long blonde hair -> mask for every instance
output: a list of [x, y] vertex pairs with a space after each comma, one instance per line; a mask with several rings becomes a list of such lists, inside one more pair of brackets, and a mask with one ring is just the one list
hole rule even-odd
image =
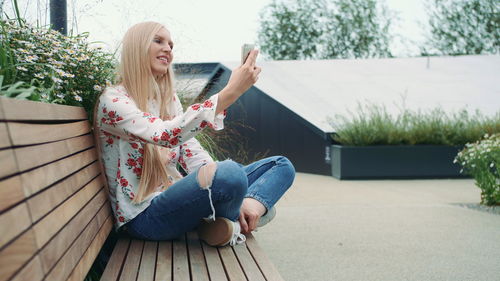
[[[142, 22], [131, 27], [126, 33], [122, 42], [122, 50], [117, 83], [123, 85], [130, 97], [141, 111], [149, 112], [148, 101], [155, 100], [160, 106], [160, 118], [163, 120], [167, 119], [169, 112], [167, 112], [168, 104], [172, 101], [174, 93], [174, 87], [173, 70], [170, 64], [166, 74], [156, 79], [152, 73], [149, 52], [150, 45], [158, 31], [165, 26], [155, 22]], [[165, 165], [161, 160], [160, 154], [156, 145], [148, 143], [143, 145], [144, 150], [142, 172], [140, 178], [139, 190], [132, 200], [135, 203], [140, 203], [156, 189], [161, 183], [166, 184], [169, 176]]]

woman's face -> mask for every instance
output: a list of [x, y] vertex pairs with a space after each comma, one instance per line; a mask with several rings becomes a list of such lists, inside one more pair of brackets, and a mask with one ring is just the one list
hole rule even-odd
[[155, 35], [149, 49], [150, 60], [152, 74], [156, 77], [161, 76], [167, 73], [169, 65], [170, 65], [173, 59], [173, 55], [172, 51], [173, 47], [173, 43], [169, 32], [165, 28], [161, 28]]

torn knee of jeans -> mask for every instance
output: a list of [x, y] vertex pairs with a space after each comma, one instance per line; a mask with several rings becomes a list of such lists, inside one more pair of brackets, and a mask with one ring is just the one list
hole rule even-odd
[[217, 168], [217, 163], [213, 162], [206, 165], [202, 166], [198, 172], [198, 182], [200, 187], [204, 189], [207, 189], [211, 187], [213, 179], [215, 175], [215, 172]]

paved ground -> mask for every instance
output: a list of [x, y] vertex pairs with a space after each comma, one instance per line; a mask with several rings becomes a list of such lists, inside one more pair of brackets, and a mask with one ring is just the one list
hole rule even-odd
[[341, 280], [426, 280], [431, 281], [456, 280], [500, 280], [500, 214], [490, 213], [464, 207], [459, 204], [474, 204], [479, 202], [480, 191], [470, 179], [446, 180], [388, 180], [366, 181], [340, 181], [331, 177], [303, 174], [298, 174], [293, 186], [277, 205], [278, 211], [275, 220], [254, 234], [286, 281]]

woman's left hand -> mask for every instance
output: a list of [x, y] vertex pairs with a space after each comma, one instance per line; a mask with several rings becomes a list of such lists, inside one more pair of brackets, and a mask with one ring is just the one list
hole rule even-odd
[[239, 221], [242, 229], [242, 233], [249, 233], [257, 228], [258, 223], [261, 216], [266, 212], [266, 208], [258, 201], [252, 198], [245, 198], [240, 209]]

